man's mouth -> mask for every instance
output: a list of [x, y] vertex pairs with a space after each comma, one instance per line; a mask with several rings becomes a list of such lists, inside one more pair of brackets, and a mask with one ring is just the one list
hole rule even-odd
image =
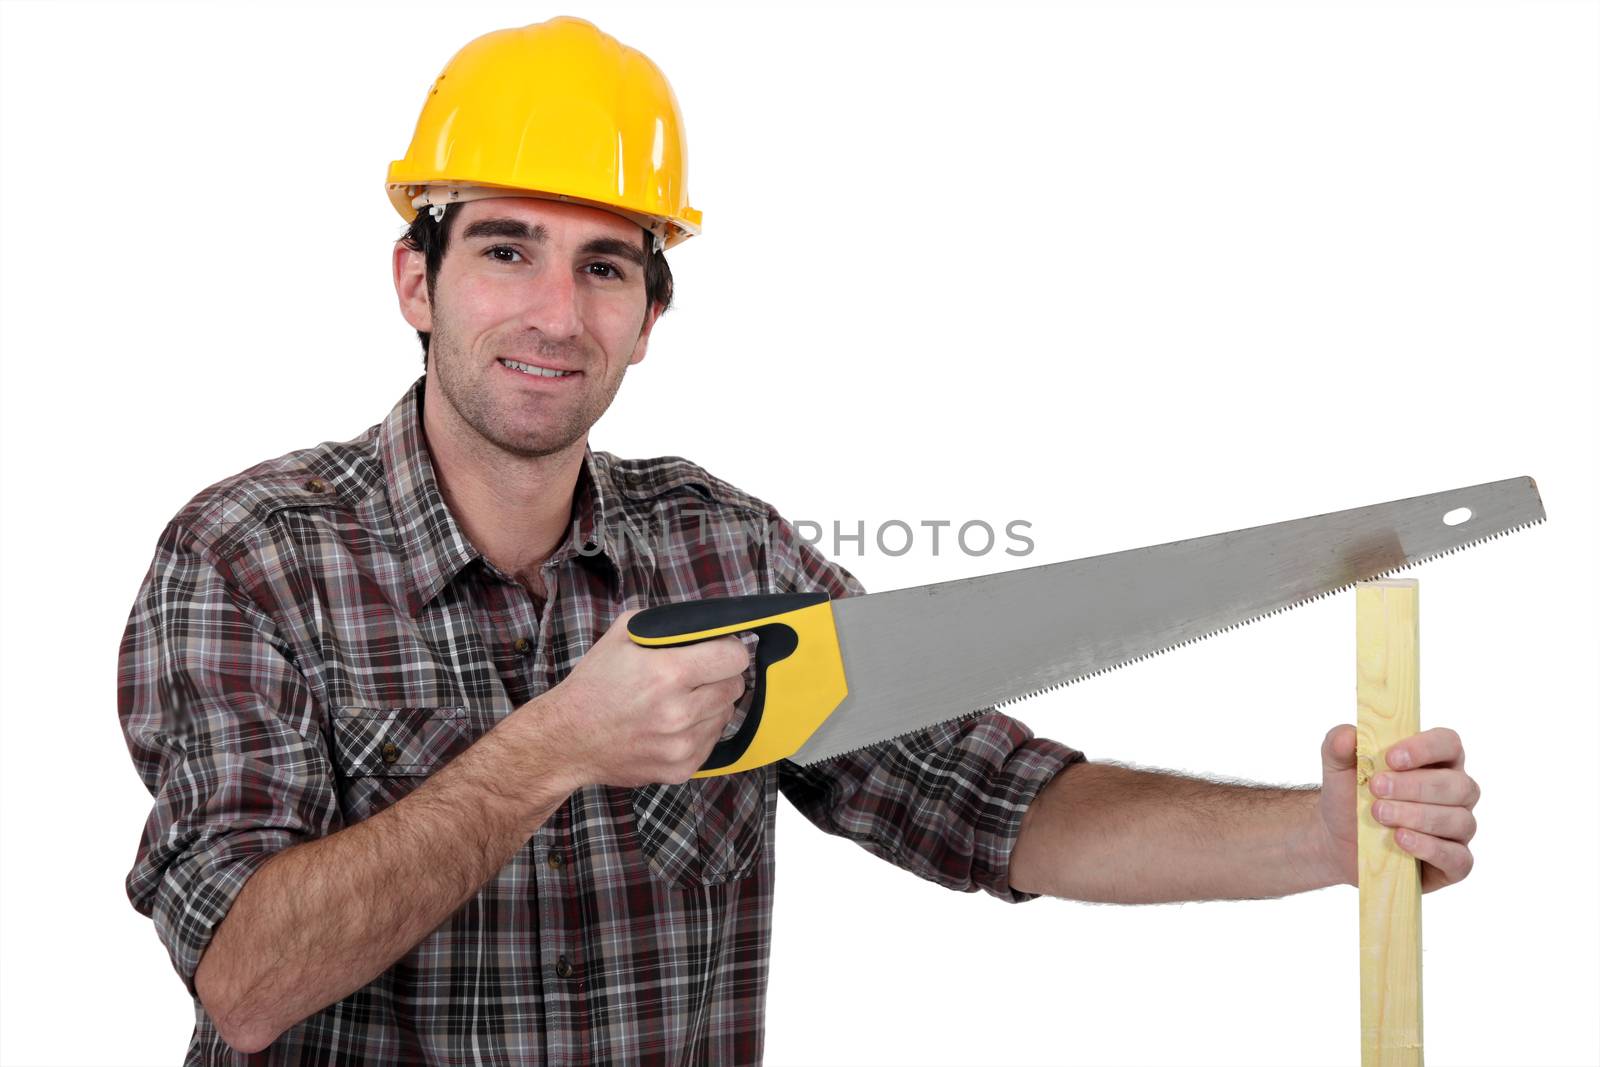
[[504, 366], [530, 376], [546, 378], [563, 378], [579, 373], [574, 370], [566, 370], [544, 367], [502, 358], [497, 361]]

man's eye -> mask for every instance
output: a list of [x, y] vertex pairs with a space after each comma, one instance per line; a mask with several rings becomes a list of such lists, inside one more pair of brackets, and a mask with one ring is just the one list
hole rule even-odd
[[505, 246], [495, 246], [486, 250], [485, 255], [494, 258], [499, 262], [506, 263], [514, 262], [514, 259], [502, 258], [497, 254], [502, 253], [512, 257], [518, 257], [521, 255], [515, 249]]
[[604, 262], [597, 262], [589, 265], [589, 270], [603, 272], [599, 276], [607, 278], [622, 278], [620, 271], [614, 265]]

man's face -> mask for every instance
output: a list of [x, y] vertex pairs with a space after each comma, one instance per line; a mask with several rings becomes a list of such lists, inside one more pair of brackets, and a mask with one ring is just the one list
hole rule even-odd
[[403, 311], [412, 327], [430, 332], [428, 398], [440, 397], [451, 410], [438, 412], [449, 431], [471, 434], [506, 452], [523, 457], [550, 455], [581, 441], [615, 396], [628, 366], [642, 360], [656, 311], [647, 308], [642, 228], [621, 217], [589, 207], [525, 197], [474, 200], [448, 208], [454, 217], [431, 303], [426, 297], [421, 254], [396, 246], [394, 269]]

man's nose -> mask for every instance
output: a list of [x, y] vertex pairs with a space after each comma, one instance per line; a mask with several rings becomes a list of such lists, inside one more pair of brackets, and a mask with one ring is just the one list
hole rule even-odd
[[524, 316], [525, 325], [538, 331], [551, 339], [575, 338], [581, 332], [580, 295], [576, 280], [570, 271], [553, 266], [540, 272], [533, 282], [527, 309]]

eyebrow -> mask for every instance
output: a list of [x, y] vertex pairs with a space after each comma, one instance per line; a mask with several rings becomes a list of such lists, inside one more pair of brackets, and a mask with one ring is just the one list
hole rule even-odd
[[519, 220], [502, 217], [479, 219], [469, 224], [463, 231], [463, 237], [467, 239], [482, 237], [496, 237], [529, 240], [535, 242], [541, 242], [547, 239], [548, 233], [542, 225], [536, 225], [531, 228], [525, 223]]
[[624, 241], [616, 238], [596, 238], [584, 244], [579, 251], [583, 254], [610, 255], [625, 259], [642, 269], [645, 265], [644, 253], [640, 243]]
[[[520, 220], [502, 217], [475, 220], [464, 229], [462, 235], [464, 239], [483, 238], [500, 238], [515, 239], [539, 243], [548, 239], [548, 232], [543, 225], [536, 224], [531, 226]], [[625, 259], [641, 268], [646, 265], [642, 244], [608, 237], [591, 239], [579, 249], [581, 255], [610, 255]]]

